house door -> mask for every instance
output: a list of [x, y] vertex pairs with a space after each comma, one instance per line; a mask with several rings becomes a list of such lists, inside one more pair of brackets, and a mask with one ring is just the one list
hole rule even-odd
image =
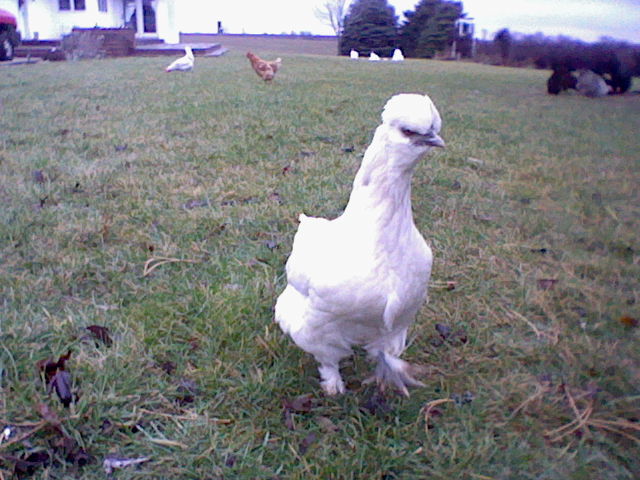
[[148, 36], [155, 37], [157, 33], [156, 16], [154, 0], [126, 0], [125, 16], [126, 18], [126, 25], [135, 30], [138, 37]]

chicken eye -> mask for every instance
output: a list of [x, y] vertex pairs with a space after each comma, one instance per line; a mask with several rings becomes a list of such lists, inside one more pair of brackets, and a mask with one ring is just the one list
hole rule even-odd
[[408, 137], [412, 137], [419, 134], [417, 132], [407, 128], [401, 128], [401, 133], [406, 136]]

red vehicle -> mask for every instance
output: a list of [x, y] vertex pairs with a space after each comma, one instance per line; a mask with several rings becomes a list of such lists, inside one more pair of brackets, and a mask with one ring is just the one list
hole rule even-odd
[[15, 16], [8, 11], [0, 9], [0, 61], [5, 60], [12, 60], [15, 47], [20, 43], [20, 35], [17, 31], [17, 22]]

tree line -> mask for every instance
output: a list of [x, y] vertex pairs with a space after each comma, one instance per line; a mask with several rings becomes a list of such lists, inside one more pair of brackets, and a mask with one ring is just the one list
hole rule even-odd
[[[462, 2], [442, 0], [420, 0], [413, 11], [404, 12], [406, 20], [400, 25], [394, 9], [386, 0], [355, 0], [350, 6], [343, 18], [342, 25], [338, 25], [338, 30], [334, 27], [339, 38], [339, 53], [347, 56], [352, 49], [366, 56], [372, 51], [381, 56], [390, 56], [395, 48], [401, 48], [405, 56], [412, 57], [432, 58], [439, 52], [446, 50], [457, 37], [456, 21], [464, 17]], [[325, 3], [328, 12], [332, 4], [345, 4], [342, 0]]]
[[401, 48], [406, 57], [423, 58], [432, 58], [436, 56], [450, 56], [453, 52], [452, 46], [455, 42], [455, 53], [463, 57], [474, 57], [475, 61], [513, 66], [531, 66], [544, 69], [555, 69], [558, 64], [569, 65], [569, 69], [589, 68], [596, 58], [598, 64], [607, 61], [620, 63], [620, 69], [631, 75], [640, 75], [640, 46], [606, 39], [596, 43], [588, 43], [568, 37], [548, 37], [542, 34], [524, 35], [509, 32], [506, 28], [496, 33], [492, 39], [473, 41], [473, 31], [466, 31], [459, 26], [466, 23], [463, 2], [450, 0], [419, 0], [413, 10], [404, 12], [405, 19], [400, 23], [393, 7], [385, 0], [353, 0], [347, 9], [348, 0], [326, 0], [322, 8], [315, 13], [332, 26], [339, 40], [339, 54], [347, 56], [352, 49], [363, 55], [368, 55], [373, 51], [381, 56], [390, 56], [395, 48]]

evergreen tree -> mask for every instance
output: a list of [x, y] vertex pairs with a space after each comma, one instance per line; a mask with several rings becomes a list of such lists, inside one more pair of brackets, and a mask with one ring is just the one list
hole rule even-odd
[[340, 39], [340, 53], [347, 56], [351, 49], [355, 49], [362, 55], [368, 55], [372, 51], [381, 56], [390, 56], [397, 45], [397, 19], [394, 8], [388, 4], [387, 0], [356, 0], [350, 7], [344, 21], [343, 30]]
[[406, 21], [401, 28], [401, 44], [406, 56], [431, 58], [438, 52], [446, 49], [455, 40], [456, 30], [456, 21], [464, 16], [462, 2], [439, 0], [421, 0], [416, 6], [415, 11], [405, 12]]
[[506, 27], [497, 32], [494, 38], [494, 41], [498, 46], [500, 50], [502, 62], [503, 65], [507, 65], [509, 58], [511, 50], [512, 42], [512, 38], [510, 32]]

